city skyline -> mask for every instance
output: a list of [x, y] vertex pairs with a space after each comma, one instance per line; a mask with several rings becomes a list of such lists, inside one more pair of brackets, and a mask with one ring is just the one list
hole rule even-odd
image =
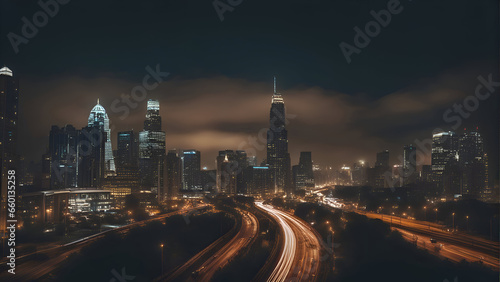
[[475, 1], [459, 0], [425, 1], [402, 0], [274, 1], [217, 0], [203, 1], [133, 1], [3, 0], [0, 35], [0, 225], [1, 281], [269, 281], [345, 282], [350, 281], [497, 281], [500, 274], [500, 63], [500, 2], [496, 0]]
[[[272, 75], [278, 75], [281, 90], [286, 96], [288, 113], [297, 115], [297, 120], [289, 125], [291, 162], [297, 164], [299, 152], [314, 146], [316, 162], [341, 166], [351, 155], [353, 160], [364, 158], [373, 164], [375, 153], [386, 148], [395, 152], [416, 139], [431, 138], [430, 132], [437, 127], [447, 131], [456, 123], [444, 121], [443, 115], [454, 103], [463, 104], [464, 99], [475, 92], [479, 77], [498, 76], [498, 52], [494, 35], [483, 27], [495, 24], [496, 3], [490, 2], [469, 4], [465, 1], [442, 1], [431, 6], [405, 2], [401, 14], [394, 15], [388, 28], [384, 28], [360, 54], [353, 54], [351, 63], [347, 63], [338, 45], [342, 42], [352, 44], [355, 26], [361, 27], [372, 18], [370, 11], [379, 11], [386, 4], [355, 1], [351, 3], [308, 3], [308, 14], [301, 13], [304, 3], [291, 1], [286, 13], [280, 13], [282, 6], [278, 3], [246, 3], [225, 16], [221, 23], [211, 4], [161, 3], [143, 5], [149, 14], [136, 12], [133, 2], [123, 1], [123, 13], [111, 14], [89, 8], [93, 4], [73, 3], [60, 7], [60, 13], [27, 44], [21, 44], [17, 55], [5, 35], [1, 63], [11, 68], [22, 80], [20, 141], [28, 159], [38, 159], [48, 145], [34, 142], [45, 138], [51, 125], [68, 123], [80, 127], [82, 122], [78, 116], [86, 114], [99, 97], [117, 129], [113, 132], [142, 128], [143, 105], [132, 109], [128, 118], [120, 121], [123, 112], [113, 113], [111, 103], [142, 83], [148, 67], [170, 73], [158, 87], [148, 92], [147, 98], [158, 99], [163, 106], [161, 110], [168, 148], [196, 148], [203, 152], [202, 163], [209, 166], [219, 150], [235, 146], [268, 125], [265, 115]], [[498, 158], [498, 94], [479, 105], [459, 128], [479, 125], [492, 158]], [[37, 3], [9, 3], [12, 12], [4, 16], [5, 31], [20, 34], [23, 24], [21, 17], [31, 18], [32, 11], [40, 9]], [[138, 16], [148, 27], [147, 31], [129, 21], [131, 15]], [[81, 11], [92, 15], [93, 21], [84, 26], [78, 23], [87, 22]], [[424, 14], [427, 22], [416, 29], [412, 28], [421, 18]], [[177, 26], [175, 30], [164, 33], [163, 26]], [[227, 104], [241, 105], [238, 111], [228, 109]], [[202, 138], [207, 141], [198, 145], [192, 141]], [[261, 15], [258, 22], [252, 21], [253, 15]], [[111, 33], [118, 41], [106, 40]], [[228, 140], [227, 144], [218, 144], [220, 139]], [[294, 21], [298, 18], [305, 19], [299, 24]], [[494, 167], [498, 160], [490, 159]], [[58, 56], [50, 55], [57, 49]], [[256, 111], [250, 113], [245, 106]]]
[[[414, 141], [421, 142], [422, 146], [417, 148], [418, 154], [418, 170], [423, 165], [431, 165], [431, 156], [429, 148], [422, 147], [430, 145], [425, 142], [431, 140], [434, 133], [445, 132], [449, 130], [430, 127], [434, 130], [438, 129], [438, 132], [422, 132], [415, 140], [401, 141], [403, 143], [397, 143], [391, 140], [381, 140], [378, 144], [378, 148], [367, 148], [366, 151], [371, 153], [358, 154], [359, 157], [344, 158], [340, 157], [336, 158], [329, 158], [330, 162], [320, 161], [316, 160], [316, 164], [324, 166], [332, 166], [338, 168], [345, 166], [350, 166], [354, 163], [363, 160], [371, 166], [375, 166], [375, 153], [388, 148], [392, 152], [390, 162], [391, 165], [398, 164], [402, 164], [401, 159], [404, 159], [404, 148], [405, 144], [413, 144], [415, 147]], [[215, 164], [213, 161], [220, 150], [233, 149], [249, 149], [257, 154], [259, 164], [266, 159], [266, 150], [258, 136], [262, 133], [258, 131], [252, 132], [249, 129], [247, 133], [241, 133], [241, 138], [233, 138], [223, 146], [212, 145], [207, 149], [198, 149], [206, 146], [202, 143], [193, 143], [189, 141], [186, 146], [182, 146], [182, 142], [178, 141], [175, 143], [181, 146], [170, 145], [168, 130], [166, 133], [166, 148], [169, 149], [185, 150], [190, 148], [194, 148], [202, 152], [201, 157], [202, 163], [201, 167], [206, 167], [209, 169], [215, 169]], [[295, 142], [292, 141], [291, 151], [295, 152], [290, 155], [293, 164], [299, 163], [300, 151], [318, 151], [312, 144], [310, 149], [306, 144], [299, 147], [293, 146]], [[492, 140], [485, 139], [485, 150], [491, 157], [491, 174], [494, 178], [496, 170], [494, 161], [496, 157], [491, 149], [494, 145]], [[122, 124], [121, 130], [114, 129], [110, 139], [115, 149], [117, 145], [116, 140], [118, 132], [135, 129]], [[293, 127], [294, 120], [301, 119], [293, 114], [286, 117], [286, 123]], [[145, 101], [141, 103], [137, 103], [136, 111], [138, 115], [143, 114], [139, 105], [148, 103]], [[456, 130], [457, 134], [468, 128], [467, 127]], [[479, 133], [489, 136], [480, 129], [483, 127], [478, 127]], [[218, 138], [210, 133], [210, 136], [201, 136], [208, 138]], [[296, 136], [300, 133], [291, 131], [292, 136]], [[321, 154], [318, 153], [317, 159], [321, 159]], [[176, 119], [182, 119], [186, 114]], [[32, 156], [33, 160], [37, 161], [36, 157]], [[259, 107], [265, 109], [264, 104]], [[420, 157], [425, 154], [424, 160]], [[268, 128], [260, 128], [261, 131]], [[131, 119], [126, 117], [125, 121]], [[254, 140], [255, 144], [249, 141]], [[121, 120], [118, 115], [117, 120]], [[284, 93], [285, 98], [288, 94]], [[225, 136], [221, 133], [220, 137]], [[112, 124], [114, 120], [110, 119]], [[73, 125], [73, 123], [65, 123]], [[332, 147], [336, 143], [332, 143]]]

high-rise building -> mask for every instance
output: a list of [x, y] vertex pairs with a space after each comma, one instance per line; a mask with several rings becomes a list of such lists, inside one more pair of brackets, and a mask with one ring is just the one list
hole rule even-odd
[[19, 83], [18, 79], [14, 77], [12, 71], [6, 67], [0, 68], [0, 155], [0, 172], [1, 176], [0, 191], [0, 226], [1, 236], [3, 236], [6, 230], [6, 220], [8, 189], [9, 170], [14, 170], [18, 169], [17, 164], [18, 157], [16, 144], [18, 136], [18, 118], [19, 110], [18, 106], [19, 102]]
[[265, 197], [270, 195], [274, 193], [274, 189], [272, 189], [272, 185], [270, 176], [269, 172], [269, 167], [265, 166], [255, 166], [253, 167], [248, 167], [247, 171], [249, 182], [248, 180], [248, 185], [247, 194]]
[[216, 180], [217, 182], [217, 170], [209, 170], [205, 168], [203, 168], [200, 173], [201, 173], [200, 180], [201, 178], [201, 184], [203, 188], [204, 191], [217, 191]]
[[417, 154], [416, 147], [411, 144], [409, 145], [405, 145], [403, 151], [403, 155], [404, 159], [403, 164], [403, 184], [406, 185], [415, 183], [416, 180], [418, 175], [417, 170]]
[[105, 154], [104, 158], [105, 164], [105, 176], [112, 175], [116, 172], [111, 140], [111, 131], [109, 125], [109, 119], [107, 114], [103, 106], [99, 102], [98, 98], [97, 103], [91, 111], [88, 120], [88, 127], [100, 126], [104, 132], [104, 136], [103, 137], [105, 140], [104, 150]]
[[224, 151], [219, 151], [219, 155], [216, 157], [217, 175], [216, 184], [217, 192], [227, 194], [236, 194], [237, 190], [238, 163], [236, 160], [236, 155], [234, 151], [230, 150], [226, 150]]
[[158, 194], [160, 199], [163, 199], [164, 190], [163, 192], [165, 149], [165, 132], [161, 131], [161, 121], [159, 100], [149, 100], [147, 103], [147, 108], [146, 119], [144, 123], [144, 130], [139, 133], [139, 161], [140, 181], [142, 189], [147, 190]]
[[422, 167], [420, 175], [420, 181], [425, 183], [429, 183], [432, 182], [432, 170], [431, 165], [422, 165]]
[[125, 168], [136, 167], [138, 166], [138, 141], [135, 133], [132, 129], [131, 131], [118, 132], [117, 139], [117, 147], [116, 160], [117, 172]]
[[281, 94], [277, 92], [276, 81], [276, 77], [274, 77], [274, 90], [270, 112], [270, 127], [267, 133], [267, 161], [269, 165], [270, 173], [273, 185], [276, 193], [282, 193], [291, 194], [291, 175], [290, 157], [288, 150], [288, 137], [286, 127], [286, 123], [285, 106], [283, 98]]
[[51, 158], [50, 153], [46, 153], [42, 155], [41, 166], [41, 172], [40, 179], [39, 183], [41, 190], [50, 190], [51, 180], [51, 175], [50, 177], [51, 171]]
[[201, 165], [201, 155], [200, 151], [194, 150], [184, 150], [182, 156], [183, 183], [183, 190], [188, 191], [198, 191], [202, 190], [200, 175]]
[[469, 198], [479, 199], [486, 189], [487, 177], [486, 167], [487, 167], [484, 150], [483, 140], [480, 134], [477, 130], [467, 130], [459, 137], [459, 162], [462, 173], [462, 196]]
[[432, 144], [431, 167], [433, 176], [432, 178], [434, 182], [438, 184], [439, 189], [443, 189], [443, 173], [447, 164], [453, 159], [458, 159], [458, 137], [452, 130], [447, 132], [441, 132], [433, 134], [432, 140]]
[[377, 153], [376, 157], [376, 161], [375, 166], [378, 167], [383, 167], [387, 169], [389, 168], [389, 159], [390, 155], [389, 154], [389, 150], [386, 149], [386, 150]]
[[243, 150], [237, 150], [235, 153], [235, 158], [237, 165], [237, 189], [236, 189], [238, 194], [245, 194], [247, 190], [248, 179], [247, 170], [248, 164], [248, 160], [247, 153]]
[[78, 170], [78, 147], [79, 131], [75, 129], [72, 125], [67, 125], [61, 128], [54, 125], [50, 131], [49, 140], [49, 152], [51, 161], [50, 176], [50, 188], [54, 190], [59, 189], [73, 188], [78, 186], [77, 180]]
[[[106, 167], [105, 154], [105, 145], [107, 141], [106, 134], [104, 127], [98, 120], [93, 125], [82, 128], [79, 132], [78, 136], [78, 153], [77, 186], [84, 188], [100, 188], [105, 175], [110, 172]], [[54, 167], [52, 163], [51, 167], [52, 171]]]
[[366, 184], [367, 182], [367, 167], [366, 162], [362, 161], [361, 161], [354, 163], [352, 167], [352, 177], [353, 185], [358, 186], [362, 186]]
[[257, 157], [255, 156], [248, 156], [247, 160], [248, 164], [248, 166], [257, 166]]
[[295, 189], [309, 189], [314, 188], [314, 183], [313, 166], [311, 152], [301, 152], [299, 160], [298, 168], [296, 168], [295, 185]]
[[[389, 187], [391, 182], [393, 187], [397, 187], [401, 186], [401, 182], [399, 180], [394, 182], [394, 178], [391, 176], [395, 174], [394, 173], [393, 168], [390, 167], [389, 162], [390, 155], [389, 150], [385, 150], [377, 153], [376, 158], [375, 166], [372, 168], [367, 168], [366, 171], [367, 182], [369, 186], [380, 188]], [[398, 175], [399, 178], [399, 172]]]
[[166, 156], [165, 166], [166, 174], [165, 182], [167, 197], [168, 199], [172, 199], [177, 197], [182, 186], [182, 162], [176, 150], [169, 150]]
[[138, 143], [136, 135], [134, 131], [124, 131], [122, 132], [118, 132], [117, 136], [116, 165], [116, 175], [108, 176], [103, 182], [102, 188], [111, 191], [111, 195], [114, 197], [116, 207], [120, 208], [124, 206], [126, 196], [131, 194], [140, 192], [138, 162]]

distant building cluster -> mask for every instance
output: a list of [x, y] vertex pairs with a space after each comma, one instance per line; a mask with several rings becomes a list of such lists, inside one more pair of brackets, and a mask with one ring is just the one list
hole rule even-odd
[[329, 167], [317, 168], [316, 184], [323, 185], [356, 186], [369, 186], [375, 188], [392, 188], [405, 187], [412, 188], [421, 194], [430, 197], [436, 197], [448, 200], [463, 198], [485, 201], [494, 201], [498, 196], [489, 181], [488, 168], [488, 156], [484, 150], [483, 140], [477, 129], [464, 129], [463, 133], [459, 134], [451, 131], [435, 133], [432, 138], [431, 165], [418, 165], [417, 160], [418, 148], [413, 145], [404, 145], [399, 164], [390, 165], [390, 154], [388, 149], [377, 153], [374, 167], [369, 167], [367, 163], [363, 161], [356, 162], [351, 166], [344, 166], [339, 170]]

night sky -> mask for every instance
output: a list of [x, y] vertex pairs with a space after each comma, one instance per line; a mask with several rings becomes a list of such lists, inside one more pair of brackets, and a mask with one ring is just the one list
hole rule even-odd
[[[146, 101], [139, 102], [125, 118], [110, 105], [124, 93], [129, 95], [134, 87], [141, 84], [149, 66], [171, 74], [155, 89], [148, 92], [147, 98], [159, 99], [168, 149], [197, 149], [202, 151], [202, 164], [213, 168], [216, 152], [225, 149], [255, 149], [260, 162], [265, 155], [265, 147], [259, 135], [268, 124], [273, 75], [278, 76], [278, 89], [283, 95], [287, 107], [290, 151], [293, 165], [297, 162], [300, 151], [312, 151], [314, 163], [338, 166], [363, 159], [373, 165], [376, 151], [390, 148], [392, 162], [396, 163], [404, 145], [427, 139], [435, 128], [450, 130], [454, 123], [443, 120], [443, 113], [475, 92], [479, 76], [499, 81], [499, 24], [497, 0], [471, 1], [400, 1], [401, 12], [392, 16], [390, 21], [348, 64], [339, 46], [342, 41], [354, 46], [354, 27], [364, 28], [373, 18], [369, 11], [385, 9], [390, 1], [351, 0], [331, 1], [243, 1], [221, 21], [211, 1], [123, 1], [72, 1], [59, 7], [59, 11], [25, 44], [20, 44], [16, 55], [7, 35], [11, 32], [22, 36], [23, 16], [30, 21], [41, 8], [35, 1], [3, 1], [1, 12], [1, 64], [10, 67], [21, 82], [20, 119], [20, 149], [29, 160], [39, 160], [47, 145], [51, 125], [73, 124], [77, 129], [86, 125], [88, 114], [99, 97], [113, 124], [113, 143], [119, 130], [142, 130], [146, 106]], [[498, 180], [499, 87], [495, 92], [464, 120], [459, 128], [477, 126], [484, 138], [492, 172]], [[420, 158], [424, 164], [431, 164], [427, 155]], [[255, 140], [255, 145], [249, 145], [249, 138]]]

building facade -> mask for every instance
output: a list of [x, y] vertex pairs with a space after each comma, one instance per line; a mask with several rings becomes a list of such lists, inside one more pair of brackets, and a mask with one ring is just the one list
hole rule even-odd
[[100, 127], [103, 132], [104, 130], [104, 149], [105, 175], [113, 175], [116, 171], [111, 140], [111, 131], [109, 125], [109, 119], [105, 109], [99, 102], [99, 98], [96, 104], [89, 115], [88, 122], [88, 127]]
[[161, 121], [159, 100], [149, 100], [147, 103], [147, 109], [146, 118], [144, 124], [144, 130], [139, 133], [139, 165], [141, 189], [149, 191], [163, 197], [164, 189], [164, 165], [166, 145], [165, 144], [165, 133], [161, 129]]

